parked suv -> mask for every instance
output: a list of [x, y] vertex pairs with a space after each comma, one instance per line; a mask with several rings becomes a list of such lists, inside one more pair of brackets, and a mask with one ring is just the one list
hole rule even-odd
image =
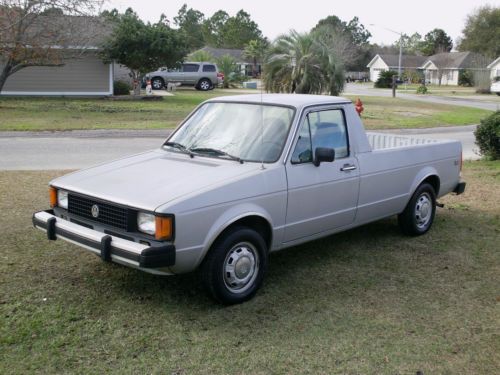
[[151, 80], [152, 88], [156, 90], [163, 89], [167, 83], [179, 83], [182, 85], [188, 85], [193, 86], [198, 90], [206, 91], [212, 89], [216, 86], [223, 83], [224, 75], [219, 72], [216, 64], [207, 62], [184, 62], [180, 69], [173, 70], [169, 70], [166, 68], [160, 68], [159, 70], [146, 74]]

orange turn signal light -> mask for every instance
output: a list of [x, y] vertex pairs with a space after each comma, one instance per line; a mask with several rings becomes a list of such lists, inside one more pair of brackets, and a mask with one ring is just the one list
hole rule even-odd
[[156, 228], [155, 239], [158, 240], [167, 240], [172, 238], [173, 234], [173, 218], [169, 216], [156, 216], [155, 219]]
[[50, 207], [52, 207], [52, 208], [57, 206], [57, 189], [51, 186], [49, 188], [49, 193]]

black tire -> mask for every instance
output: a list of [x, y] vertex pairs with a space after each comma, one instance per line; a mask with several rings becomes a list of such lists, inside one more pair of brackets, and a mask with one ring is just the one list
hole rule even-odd
[[433, 187], [427, 183], [422, 183], [416, 190], [402, 213], [398, 215], [398, 221], [401, 231], [405, 234], [415, 236], [425, 234], [431, 227], [434, 220], [436, 209], [436, 195]]
[[159, 77], [155, 77], [151, 79], [151, 85], [153, 90], [159, 90], [164, 89], [165, 85], [163, 78]]
[[195, 87], [198, 89], [202, 91], [206, 91], [210, 90], [213, 86], [211, 81], [209, 79], [205, 78], [204, 78], [199, 81], [197, 86]]
[[261, 285], [268, 266], [268, 253], [266, 243], [258, 232], [250, 228], [237, 226], [228, 230], [214, 244], [207, 255], [201, 267], [202, 282], [212, 297], [220, 303], [228, 305], [241, 303], [252, 298]]
[[500, 96], [500, 92], [497, 92], [496, 95]]

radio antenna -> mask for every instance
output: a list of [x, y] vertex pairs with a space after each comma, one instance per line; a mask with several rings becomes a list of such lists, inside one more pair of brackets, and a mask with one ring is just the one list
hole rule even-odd
[[262, 82], [259, 83], [261, 84], [260, 91], [260, 111], [261, 133], [261, 148], [262, 152], [261, 165], [261, 170], [265, 170], [264, 161], [264, 142], [263, 138], [264, 134], [264, 120], [263, 101], [263, 91]]

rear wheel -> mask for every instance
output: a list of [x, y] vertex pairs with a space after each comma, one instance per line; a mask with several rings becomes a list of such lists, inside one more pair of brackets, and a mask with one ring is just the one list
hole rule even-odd
[[234, 227], [217, 240], [208, 253], [202, 265], [201, 271], [203, 283], [212, 297], [223, 304], [234, 304], [246, 301], [253, 297], [261, 285], [267, 269], [268, 260], [267, 247], [262, 237], [255, 230], [245, 227]]
[[436, 200], [434, 188], [429, 183], [422, 183], [416, 190], [412, 196], [405, 209], [402, 213], [398, 215], [398, 221], [402, 232], [408, 235], [421, 235], [427, 232], [431, 227], [435, 216], [436, 206]]
[[212, 88], [212, 84], [210, 80], [205, 78], [200, 80], [197, 86], [198, 89], [202, 91], [207, 91], [211, 89]]

